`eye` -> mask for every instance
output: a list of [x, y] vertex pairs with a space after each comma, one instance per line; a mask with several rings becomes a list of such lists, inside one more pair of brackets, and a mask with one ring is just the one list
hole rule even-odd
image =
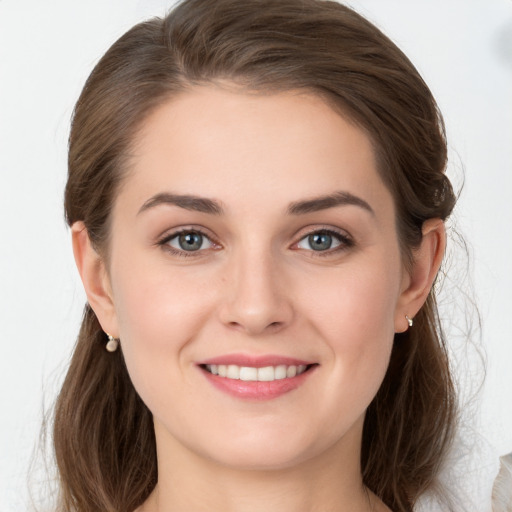
[[214, 243], [203, 233], [196, 230], [184, 230], [166, 237], [160, 244], [169, 248], [174, 253], [191, 253], [214, 248]]
[[353, 245], [352, 240], [347, 236], [331, 230], [322, 229], [324, 230], [318, 230], [310, 233], [299, 241], [296, 246], [297, 248], [321, 253], [322, 252], [330, 253], [347, 248]]

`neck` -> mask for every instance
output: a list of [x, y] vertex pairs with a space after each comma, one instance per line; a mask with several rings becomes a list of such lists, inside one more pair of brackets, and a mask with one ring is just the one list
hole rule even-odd
[[156, 512], [181, 511], [207, 512], [217, 511], [228, 512], [251, 512], [263, 510], [277, 510], [283, 512], [369, 512], [373, 510], [370, 497], [362, 483], [359, 459], [360, 455], [360, 431], [348, 433], [338, 445], [316, 456], [282, 468], [266, 469], [236, 468], [225, 466], [190, 451], [181, 445], [159, 434], [157, 425], [157, 444], [159, 481], [153, 493], [139, 512]]

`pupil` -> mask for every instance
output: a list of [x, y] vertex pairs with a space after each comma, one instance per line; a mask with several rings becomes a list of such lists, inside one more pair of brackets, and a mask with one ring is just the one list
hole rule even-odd
[[318, 234], [309, 235], [309, 243], [313, 250], [317, 251], [326, 250], [330, 248], [332, 244], [332, 239], [331, 235], [327, 234], [317, 233]]
[[202, 244], [202, 236], [198, 233], [186, 233], [179, 236], [179, 243], [181, 248], [188, 251], [196, 251], [200, 249]]

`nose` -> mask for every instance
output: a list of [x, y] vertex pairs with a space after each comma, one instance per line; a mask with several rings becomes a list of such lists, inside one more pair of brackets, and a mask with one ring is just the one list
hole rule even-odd
[[231, 262], [225, 287], [223, 291], [224, 297], [219, 312], [221, 323], [253, 336], [280, 331], [292, 322], [294, 312], [291, 298], [288, 294], [284, 276], [271, 254], [259, 255], [252, 254], [245, 257], [241, 257]]

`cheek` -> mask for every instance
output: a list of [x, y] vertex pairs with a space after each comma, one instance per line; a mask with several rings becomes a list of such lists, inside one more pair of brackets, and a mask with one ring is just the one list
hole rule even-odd
[[324, 283], [317, 283], [318, 293], [306, 300], [311, 305], [309, 317], [313, 326], [319, 331], [321, 339], [327, 340], [333, 372], [338, 381], [333, 389], [344, 389], [349, 382], [353, 392], [346, 395], [354, 400], [353, 406], [358, 407], [370, 403], [380, 386], [387, 369], [394, 338], [394, 325], [395, 309], [399, 295], [400, 279], [401, 275], [399, 259], [389, 259], [378, 264], [363, 265], [359, 268], [351, 267], [350, 271], [339, 273], [338, 279], [326, 279]]
[[166, 264], [165, 259], [160, 255], [145, 250], [135, 251], [126, 258], [119, 257], [112, 267], [115, 271], [112, 276], [112, 285], [116, 310], [119, 322], [121, 339], [125, 339], [138, 343], [144, 343], [144, 347], [164, 350], [168, 347], [175, 351], [174, 340], [184, 340], [179, 334], [193, 331], [193, 325], [200, 326], [201, 318], [207, 314], [205, 306], [209, 301], [209, 288], [204, 286], [204, 282], [212, 282], [202, 269], [191, 272], [189, 268]]
[[116, 267], [116, 273], [111, 277], [123, 353], [130, 376], [138, 392], [151, 408], [151, 402], [163, 397], [163, 388], [168, 390], [170, 382], [177, 387], [181, 385], [180, 378], [182, 370], [186, 365], [186, 348], [190, 341], [194, 339], [208, 318], [211, 307], [211, 300], [206, 289], [203, 293], [197, 293], [201, 282], [193, 282], [181, 277], [179, 270], [148, 265], [146, 261], [138, 262], [136, 258], [132, 258], [129, 263], [120, 262]]
[[[315, 293], [305, 298], [304, 302], [315, 319], [317, 325], [323, 326], [328, 339], [336, 339], [341, 346], [362, 345], [377, 343], [381, 340], [392, 338], [394, 334], [394, 316], [400, 290], [401, 272], [398, 258], [381, 258], [382, 261], [371, 260], [367, 263], [363, 260], [345, 268], [341, 267], [336, 273], [331, 273], [316, 277], [316, 283], [311, 283], [310, 288], [315, 289]], [[349, 331], [351, 336], [341, 336]]]

